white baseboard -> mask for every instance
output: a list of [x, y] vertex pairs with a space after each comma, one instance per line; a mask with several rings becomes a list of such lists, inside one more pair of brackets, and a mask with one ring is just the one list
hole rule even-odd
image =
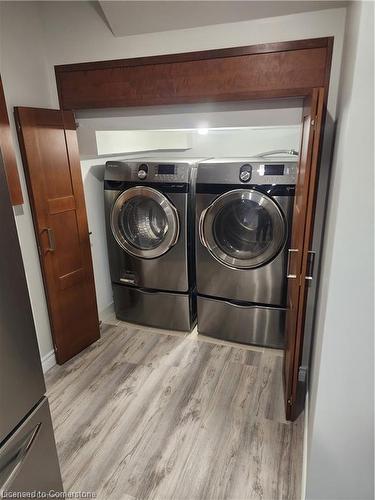
[[56, 360], [54, 350], [52, 350], [49, 352], [41, 358], [43, 373], [45, 373], [56, 364]]
[[302, 468], [301, 491], [301, 500], [306, 500], [306, 490], [307, 468], [308, 442], [308, 426], [309, 420], [308, 422], [309, 408], [309, 394], [307, 391], [306, 395], [304, 413], [304, 424], [303, 447], [303, 457]]

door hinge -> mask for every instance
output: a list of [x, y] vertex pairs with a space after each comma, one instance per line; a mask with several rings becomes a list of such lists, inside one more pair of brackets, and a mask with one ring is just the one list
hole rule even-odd
[[311, 122], [311, 126], [314, 126], [315, 124], [315, 119], [312, 119]]
[[287, 404], [290, 406], [292, 406], [293, 402], [293, 400], [291, 396], [287, 401]]

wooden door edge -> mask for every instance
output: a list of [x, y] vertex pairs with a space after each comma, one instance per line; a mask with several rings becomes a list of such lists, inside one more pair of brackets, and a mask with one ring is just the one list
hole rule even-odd
[[[300, 277], [301, 283], [298, 300], [298, 309], [296, 329], [297, 333], [294, 344], [292, 365], [294, 366], [290, 390], [290, 394], [287, 399], [291, 401], [291, 403], [286, 402], [286, 420], [295, 421], [303, 409], [304, 405], [298, 404], [297, 398], [298, 380], [298, 374], [304, 338], [304, 334], [307, 290], [306, 279], [308, 252], [310, 248], [313, 234], [314, 224], [314, 214], [318, 185], [324, 126], [326, 111], [326, 102], [327, 92], [324, 87], [313, 88], [311, 95], [316, 104], [313, 115], [311, 119], [315, 121], [313, 133], [313, 143], [311, 155], [311, 164], [317, 164], [316, 168], [310, 169], [308, 182], [309, 186], [307, 202], [306, 216], [305, 220], [310, 219], [310, 224], [305, 224], [303, 242]], [[286, 389], [286, 382], [284, 378], [284, 389]], [[301, 332], [299, 336], [297, 332]]]

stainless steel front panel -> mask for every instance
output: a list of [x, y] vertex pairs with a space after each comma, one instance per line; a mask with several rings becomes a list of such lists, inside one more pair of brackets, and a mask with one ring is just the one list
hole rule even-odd
[[[265, 265], [254, 269], [236, 269], [230, 268], [217, 260], [201, 242], [198, 235], [196, 235], [196, 254], [197, 288], [199, 294], [211, 296], [277, 306], [284, 306], [286, 299], [286, 267], [287, 263], [286, 244], [282, 247], [277, 257]], [[283, 213], [286, 223], [286, 228], [290, 227], [294, 200], [293, 196], [277, 196], [272, 198], [278, 205]], [[196, 217], [199, 221], [203, 210], [207, 208], [218, 196], [217, 194], [196, 193]], [[288, 235], [285, 240], [288, 241]]]
[[191, 303], [193, 299], [190, 294], [178, 294], [165, 292], [145, 290], [129, 286], [113, 284], [114, 300], [116, 317], [121, 320], [142, 325], [172, 330], [187, 331], [191, 331], [194, 319], [194, 305]]
[[188, 249], [187, 236], [188, 232], [187, 223], [188, 193], [164, 193], [165, 196], [178, 212], [179, 220], [179, 230], [177, 242], [167, 251], [157, 258], [144, 258], [133, 255], [121, 248], [113, 235], [111, 228], [111, 211], [116, 199], [121, 195], [122, 191], [106, 190], [105, 195], [106, 221], [108, 249], [111, 278], [112, 282], [133, 284], [139, 287], [182, 292], [187, 292], [189, 288], [188, 261]]
[[240, 305], [227, 301], [198, 296], [197, 300], [198, 312], [198, 333], [220, 339], [248, 344], [278, 348], [284, 348], [285, 342], [285, 335], [284, 331], [286, 309], [265, 307], [249, 305]]
[[[197, 183], [210, 184], [224, 184], [229, 185], [238, 184], [238, 187], [246, 183], [241, 182], [239, 177], [241, 166], [246, 164], [251, 166], [251, 177], [248, 182], [250, 184], [260, 185], [264, 184], [275, 185], [279, 185], [296, 184], [298, 163], [295, 159], [292, 160], [285, 158], [274, 158], [267, 160], [261, 160], [257, 158], [229, 159], [212, 159], [201, 162], [198, 167]], [[283, 175], [266, 175], [267, 171], [267, 166], [274, 166], [277, 165], [284, 165]]]
[[[183, 159], [175, 160], [171, 158], [157, 160], [159, 159], [145, 157], [127, 161], [110, 161], [106, 163], [105, 176], [104, 175], [105, 180], [118, 181], [136, 181], [142, 184], [142, 181], [154, 183], [173, 182], [189, 182], [190, 178], [190, 168], [200, 159]], [[176, 168], [174, 174], [159, 174], [159, 164], [165, 164], [172, 165]], [[139, 168], [143, 165], [147, 165], [147, 176], [143, 179], [139, 179], [138, 174]]]
[[[45, 397], [38, 406], [22, 424], [2, 445], [0, 449], [0, 498], [4, 497], [8, 494], [39, 492], [46, 494], [50, 492], [62, 492], [63, 488], [57, 454], [48, 402]], [[2, 407], [2, 414], [7, 410]]]
[[22, 259], [13, 212], [10, 202], [8, 189], [2, 162], [0, 157], [0, 211], [1, 215], [0, 234], [1, 247], [0, 254], [0, 443], [6, 437], [43, 396], [45, 387], [33, 318]]

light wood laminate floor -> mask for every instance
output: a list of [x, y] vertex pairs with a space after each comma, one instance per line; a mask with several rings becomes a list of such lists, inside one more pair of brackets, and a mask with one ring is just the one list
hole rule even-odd
[[65, 365], [52, 368], [46, 375], [46, 379], [65, 491], [94, 491], [100, 500], [140, 499], [179, 500], [250, 500], [299, 499], [302, 461], [303, 417], [293, 424], [284, 422], [282, 392], [282, 356], [279, 351], [239, 346], [216, 342], [193, 334], [185, 335], [137, 327], [124, 323], [103, 326], [101, 339]]

